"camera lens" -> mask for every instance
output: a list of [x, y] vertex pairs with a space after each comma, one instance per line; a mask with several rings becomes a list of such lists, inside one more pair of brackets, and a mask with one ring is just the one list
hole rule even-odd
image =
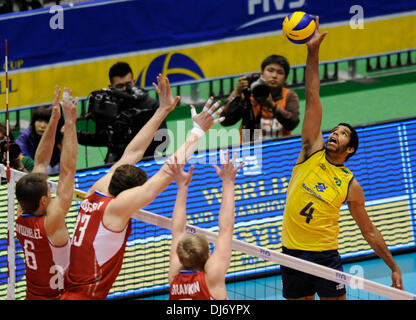
[[262, 80], [261, 78], [256, 81], [252, 83], [251, 88], [252, 93], [254, 98], [257, 99], [267, 99], [270, 93], [270, 89], [263, 79]]

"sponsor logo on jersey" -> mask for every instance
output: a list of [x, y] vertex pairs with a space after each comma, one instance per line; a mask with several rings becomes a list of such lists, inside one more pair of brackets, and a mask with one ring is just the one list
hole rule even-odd
[[327, 188], [327, 187], [324, 183], [320, 182], [316, 184], [314, 188], [319, 192], [324, 192]]

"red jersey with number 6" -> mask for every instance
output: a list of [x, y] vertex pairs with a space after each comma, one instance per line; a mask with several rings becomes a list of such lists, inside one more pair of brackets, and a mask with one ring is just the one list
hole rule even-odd
[[62, 298], [71, 300], [71, 296], [77, 299], [106, 299], [107, 295], [120, 271], [122, 264], [126, 243], [131, 231], [131, 221], [122, 232], [118, 232], [112, 231], [104, 226], [103, 221], [104, 212], [108, 204], [114, 197], [107, 196], [96, 191], [85, 199], [81, 203], [72, 239], [70, 255], [70, 265], [65, 276], [65, 284], [66, 292]]
[[181, 270], [179, 274], [176, 275], [170, 286], [169, 295], [169, 300], [215, 300], [211, 295], [207, 286], [205, 279], [205, 271], [185, 270]]
[[24, 213], [16, 219], [16, 234], [19, 242], [23, 248], [25, 259], [26, 289], [26, 300], [50, 300], [59, 299], [64, 287], [64, 274], [69, 264], [70, 242], [61, 247], [54, 246], [49, 239], [44, 228], [44, 224], [46, 215], [36, 215]]

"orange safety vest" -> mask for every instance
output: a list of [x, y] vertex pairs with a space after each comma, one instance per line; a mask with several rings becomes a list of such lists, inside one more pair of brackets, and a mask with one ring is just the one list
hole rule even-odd
[[[256, 119], [259, 114], [261, 109], [260, 129], [262, 129], [262, 133], [264, 136], [268, 135], [272, 135], [275, 137], [287, 136], [291, 134], [292, 131], [287, 130], [274, 118], [274, 114], [268, 110], [268, 108], [257, 103], [252, 96], [250, 98], [252, 106], [253, 113]], [[275, 104], [282, 109], [286, 109], [287, 96], [291, 89], [286, 88], [282, 88], [282, 98], [276, 101], [275, 100]], [[240, 143], [242, 138], [242, 123], [240, 129]]]

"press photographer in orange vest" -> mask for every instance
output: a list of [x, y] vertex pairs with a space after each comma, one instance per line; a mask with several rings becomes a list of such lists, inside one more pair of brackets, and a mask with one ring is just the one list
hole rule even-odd
[[[292, 131], [299, 123], [299, 98], [296, 92], [284, 87], [290, 68], [289, 63], [285, 57], [278, 55], [272, 55], [263, 60], [261, 67], [261, 73], [239, 78], [236, 87], [227, 99], [224, 110], [221, 116], [225, 116], [225, 120], [221, 124], [225, 126], [230, 126], [236, 124], [241, 118], [240, 135], [240, 140], [244, 142], [273, 139], [279, 137], [290, 135]], [[249, 138], [246, 134], [250, 134]]]

